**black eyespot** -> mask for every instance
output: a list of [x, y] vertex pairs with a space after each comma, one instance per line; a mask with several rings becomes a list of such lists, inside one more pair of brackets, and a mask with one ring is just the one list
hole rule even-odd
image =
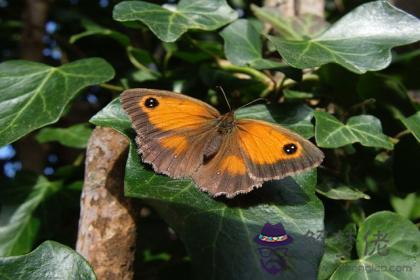
[[150, 97], [146, 99], [144, 105], [149, 108], [153, 108], [158, 106], [159, 104], [158, 100], [156, 98]]
[[289, 155], [294, 154], [297, 150], [297, 146], [295, 144], [291, 143], [289, 144], [287, 144], [283, 146], [283, 149], [285, 153]]

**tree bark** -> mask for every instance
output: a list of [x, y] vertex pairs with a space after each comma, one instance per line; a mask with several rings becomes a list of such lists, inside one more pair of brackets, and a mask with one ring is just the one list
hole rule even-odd
[[49, 0], [25, 0], [25, 9], [23, 13], [23, 17], [24, 27], [22, 32], [21, 51], [21, 55], [23, 59], [35, 61], [42, 61], [42, 53], [44, 46], [43, 39], [46, 21], [48, 16], [49, 4]]
[[79, 224], [79, 229], [76, 250], [87, 259], [92, 266], [99, 280], [108, 279], [117, 279], [128, 280], [133, 278], [134, 272], [133, 264], [135, 252], [136, 234], [136, 211], [130, 199], [124, 197], [123, 187], [124, 183], [124, 170], [127, 152], [128, 140], [117, 132], [109, 128], [102, 128], [95, 128], [89, 141], [86, 154], [85, 173], [84, 185], [81, 198], [81, 210]]
[[[23, 29], [22, 30], [22, 37], [20, 45], [22, 59], [41, 62], [43, 58], [42, 52], [44, 47], [43, 39], [45, 28], [45, 24], [48, 16], [49, 6], [49, 0], [26, 0], [25, 3], [22, 14]], [[23, 169], [26, 170], [42, 174], [46, 156], [48, 154], [49, 146], [40, 144], [36, 141], [33, 133], [23, 138], [14, 145], [18, 151], [18, 156], [23, 165]]]

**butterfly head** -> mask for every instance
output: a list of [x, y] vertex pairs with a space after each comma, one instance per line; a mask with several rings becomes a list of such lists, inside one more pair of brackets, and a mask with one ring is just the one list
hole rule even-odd
[[235, 126], [234, 112], [232, 111], [229, 112], [221, 116], [218, 120], [218, 125], [217, 125], [219, 133], [224, 135], [230, 133], [233, 129]]

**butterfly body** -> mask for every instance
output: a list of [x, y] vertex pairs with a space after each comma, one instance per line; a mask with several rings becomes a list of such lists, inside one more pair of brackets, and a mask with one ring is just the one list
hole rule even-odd
[[278, 125], [258, 120], [244, 119], [235, 119], [234, 111], [222, 115], [216, 109], [201, 101], [184, 95], [168, 91], [148, 89], [131, 89], [125, 91], [121, 97], [123, 107], [129, 116], [137, 133], [136, 141], [144, 162], [151, 164], [156, 172], [168, 175], [173, 178], [191, 178], [200, 189], [209, 193], [214, 196], [224, 195], [228, 197], [232, 197], [240, 193], [247, 193], [253, 189], [261, 186], [264, 181], [283, 178], [289, 175], [315, 167], [320, 164], [323, 158], [322, 152], [309, 141], [294, 133]]
[[221, 116], [221, 117], [218, 121], [217, 127], [220, 134], [224, 134], [225, 135], [229, 133], [231, 133], [235, 126], [235, 122], [234, 113], [232, 112], [230, 112], [226, 114]]

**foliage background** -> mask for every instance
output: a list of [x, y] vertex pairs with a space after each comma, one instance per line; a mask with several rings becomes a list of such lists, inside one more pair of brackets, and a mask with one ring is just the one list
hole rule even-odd
[[[268, 30], [261, 22], [285, 25], [252, 5], [262, 6], [261, 1], [232, 0], [228, 2], [240, 16], [240, 20], [228, 13], [214, 31], [190, 30], [176, 40], [159, 29], [152, 31], [139, 21], [127, 23], [122, 5], [119, 16], [113, 9], [120, 1], [50, 1], [47, 20], [41, 27], [27, 25], [28, 2], [0, 0], [0, 118], [2, 126], [0, 134], [2, 175], [0, 189], [0, 275], [13, 275], [22, 260], [7, 258], [25, 254], [39, 247], [28, 256], [35, 261], [39, 252], [48, 252], [56, 264], [60, 264], [61, 243], [74, 248], [79, 212], [79, 201], [83, 178], [85, 146], [94, 125], [110, 126], [132, 138], [130, 125], [115, 99], [123, 89], [135, 87], [159, 88], [180, 91], [209, 102], [223, 111], [227, 109], [215, 87], [222, 84], [235, 108], [263, 95], [269, 102], [242, 109], [237, 115], [279, 122], [314, 140], [327, 154], [321, 169], [270, 184], [248, 196], [234, 201], [214, 200], [195, 190], [189, 181], [172, 181], [143, 166], [131, 146], [126, 171], [126, 195], [140, 198], [145, 215], [141, 219], [136, 270], [138, 279], [188, 278], [192, 270], [217, 278], [232, 279], [245, 276], [255, 279], [266, 277], [255, 259], [247, 258], [247, 252], [257, 250], [249, 243], [266, 221], [284, 223], [288, 231], [300, 241], [291, 249], [290, 268], [283, 276], [292, 279], [303, 275], [310, 278], [339, 279], [350, 276], [345, 267], [362, 263], [411, 265], [419, 256], [420, 239], [417, 228], [420, 216], [418, 172], [420, 153], [419, 79], [420, 67], [418, 43], [392, 49], [392, 63], [384, 70], [377, 69], [378, 61], [360, 60], [365, 70], [344, 64], [321, 64], [320, 51], [304, 52], [302, 61], [292, 61], [300, 47], [288, 45], [289, 36], [298, 34], [303, 42], [323, 28], [318, 19], [308, 18], [309, 32], [291, 28], [269, 33], [277, 38], [259, 36]], [[376, 252], [366, 255], [365, 233], [381, 231], [389, 232], [391, 253], [381, 257]], [[326, 20], [334, 22], [365, 1], [326, 1]], [[392, 39], [373, 44], [385, 49], [418, 41], [419, 33], [396, 31]], [[14, 117], [31, 99], [31, 92], [45, 80], [49, 86], [41, 92], [48, 104], [37, 103], [25, 118]], [[375, 42], [372, 36], [361, 43], [354, 39], [341, 45], [363, 53], [371, 47], [365, 42]], [[72, 252], [80, 274], [93, 278], [89, 266]], [[414, 264], [414, 273], [393, 275], [400, 279], [415, 279], [420, 267]], [[43, 65], [11, 61], [16, 59], [39, 60]], [[308, 235], [308, 231], [325, 234], [326, 240]], [[32, 43], [37, 31], [42, 38], [41, 46]], [[397, 23], [390, 18], [387, 29], [390, 33]], [[10, 96], [21, 96], [18, 103], [9, 103]], [[59, 267], [71, 276], [70, 265]], [[53, 263], [39, 274], [56, 269]], [[342, 241], [343, 231], [353, 238]], [[416, 13], [416, 6], [407, 6], [411, 13]], [[386, 53], [381, 52], [379, 61], [385, 61]], [[228, 236], [232, 234], [238, 237], [234, 243]], [[408, 27], [418, 27], [413, 19]], [[286, 65], [281, 56], [296, 68]], [[383, 274], [369, 274], [370, 279]], [[71, 87], [63, 87], [66, 80]], [[146, 179], [149, 184], [138, 184]], [[46, 240], [58, 242], [41, 243]]]

